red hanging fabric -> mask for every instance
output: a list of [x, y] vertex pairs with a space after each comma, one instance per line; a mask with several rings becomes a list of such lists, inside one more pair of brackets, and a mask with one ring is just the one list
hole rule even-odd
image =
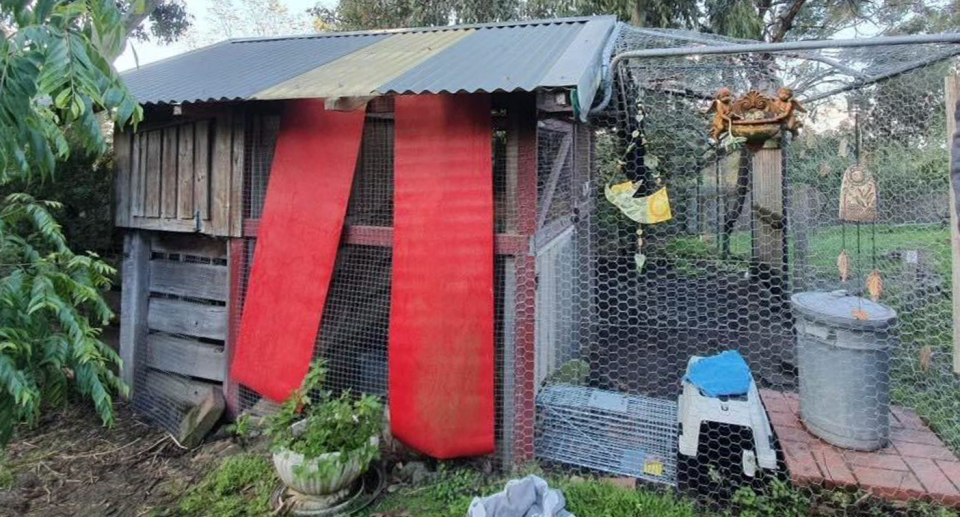
[[418, 450], [440, 459], [492, 453], [494, 449], [494, 218], [492, 164], [492, 130], [490, 100], [487, 95], [415, 95], [395, 98], [395, 193], [393, 271], [389, 359], [390, 418], [393, 435]]
[[236, 381], [275, 401], [285, 400], [301, 383], [309, 368], [332, 276], [361, 141], [365, 114], [363, 109], [350, 112], [326, 111], [322, 100], [288, 101], [282, 118], [251, 270], [231, 374]]

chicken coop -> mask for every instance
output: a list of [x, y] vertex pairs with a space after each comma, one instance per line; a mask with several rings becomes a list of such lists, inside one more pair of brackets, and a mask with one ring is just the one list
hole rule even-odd
[[[423, 404], [450, 407], [451, 400], [424, 400], [422, 391], [455, 393], [470, 430], [455, 429], [453, 454], [507, 451], [532, 459], [535, 386], [545, 377], [548, 363], [537, 359], [536, 340], [571, 341], [574, 327], [571, 285], [576, 214], [587, 211], [592, 136], [582, 120], [601, 80], [601, 61], [616, 20], [602, 17], [501, 24], [229, 41], [128, 72], [123, 77], [145, 108], [145, 121], [136, 130], [117, 134], [117, 225], [126, 229], [121, 347], [138, 409], [174, 431], [186, 411], [210, 390], [222, 390], [232, 415], [281, 399], [296, 387], [313, 358], [327, 361], [330, 388], [385, 395], [391, 385], [392, 426], [403, 425], [403, 413], [456, 421], [448, 411], [431, 413]], [[552, 315], [538, 324], [537, 299]], [[543, 347], [543, 355], [571, 346]], [[426, 378], [428, 386], [409, 384]]]
[[188, 411], [211, 392], [223, 393], [229, 415], [267, 412], [297, 387], [313, 360], [326, 361], [328, 389], [379, 395], [388, 403], [392, 434], [408, 445], [435, 458], [491, 455], [503, 467], [533, 462], [631, 477], [716, 499], [778, 479], [804, 487], [857, 487], [887, 498], [960, 503], [960, 389], [955, 275], [960, 274], [960, 233], [956, 213], [958, 34], [768, 44], [677, 30], [633, 28], [606, 16], [492, 24], [232, 40], [126, 72], [123, 78], [144, 106], [145, 122], [116, 135], [117, 225], [126, 230], [120, 348], [138, 412], [173, 432]]

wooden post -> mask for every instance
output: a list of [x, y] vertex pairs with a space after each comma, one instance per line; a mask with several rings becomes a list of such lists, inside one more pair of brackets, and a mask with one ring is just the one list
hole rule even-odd
[[147, 331], [147, 315], [150, 279], [149, 275], [150, 241], [146, 233], [140, 230], [127, 231], [124, 237], [124, 256], [122, 268], [121, 317], [120, 340], [120, 354], [123, 362], [121, 377], [124, 382], [133, 389], [137, 364], [137, 347], [145, 342]]
[[956, 155], [960, 142], [960, 134], [958, 134], [958, 122], [957, 118], [960, 114], [960, 75], [947, 76], [945, 81], [946, 93], [947, 129], [948, 147], [951, 159], [949, 172], [950, 182], [950, 208], [952, 263], [952, 289], [954, 345], [953, 366], [955, 373], [960, 373], [960, 229], [958, 215], [958, 203], [956, 183], [960, 180], [960, 156]]
[[[505, 310], [515, 310], [514, 393], [514, 405], [513, 460], [515, 465], [520, 465], [534, 460], [535, 388], [536, 288], [536, 275], [535, 250], [531, 249], [526, 253], [515, 258], [515, 305]], [[519, 233], [531, 243], [537, 229], [537, 123], [535, 98], [531, 95], [515, 95], [508, 109], [509, 122], [507, 151], [508, 157], [514, 152], [515, 169], [507, 168], [508, 185], [512, 174], [516, 177], [517, 228]]]
[[236, 348], [242, 312], [245, 281], [244, 277], [247, 267], [246, 240], [241, 238], [235, 238], [229, 240], [228, 253], [229, 286], [228, 325], [228, 330], [225, 348], [224, 394], [227, 408], [227, 412], [230, 417], [236, 417], [240, 412], [239, 385], [230, 375], [230, 369]]
[[753, 202], [752, 213], [755, 220], [754, 228], [755, 258], [763, 267], [762, 271], [782, 272], [785, 259], [784, 255], [783, 184], [782, 151], [778, 143], [771, 140], [768, 145], [754, 153], [752, 170]]

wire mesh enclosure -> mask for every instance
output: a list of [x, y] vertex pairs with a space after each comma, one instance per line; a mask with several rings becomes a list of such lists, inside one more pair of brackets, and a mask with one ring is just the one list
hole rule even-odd
[[[960, 385], [953, 369], [948, 120], [954, 119], [944, 80], [957, 72], [956, 47], [936, 43], [748, 53], [686, 50], [669, 56], [671, 47], [732, 45], [740, 41], [680, 31], [622, 28], [613, 54], [661, 48], [662, 53], [617, 61], [606, 107], [591, 119], [593, 162], [589, 185], [590, 209], [580, 214], [571, 280], [560, 290], [574, 293], [572, 310], [556, 308], [557, 318], [567, 310], [583, 318], [572, 341], [537, 339], [538, 355], [548, 361], [545, 383], [591, 390], [595, 398], [580, 400], [580, 418], [558, 419], [554, 392], [541, 390], [536, 452], [546, 459], [675, 484], [707, 500], [728, 497], [741, 485], [761, 486], [779, 477], [814, 487], [857, 486], [899, 498], [954, 502], [957, 486], [942, 482], [955, 475], [960, 444]], [[627, 434], [615, 430], [626, 411], [603, 417], [595, 399], [612, 395], [673, 403], [681, 421], [700, 421], [699, 429], [678, 428], [662, 440], [691, 436], [692, 450], [679, 450], [678, 476], [661, 469], [675, 460], [664, 446], [639, 447], [649, 458], [624, 473], [622, 453], [602, 455], [605, 465], [577, 446]], [[683, 387], [692, 381], [690, 360], [731, 350], [743, 356], [761, 396], [765, 414], [732, 418], [738, 403], [761, 405], [746, 396], [721, 399], [715, 409], [709, 400], [688, 400]], [[635, 190], [634, 198], [654, 209], [654, 196], [665, 187], [672, 218], [639, 224], [610, 200], [610, 192], [626, 185]], [[762, 96], [760, 111], [786, 106], [771, 136], [758, 144], [749, 138], [759, 115], [737, 112], [736, 102], [755, 103]], [[775, 466], [758, 461], [767, 433], [774, 436]], [[609, 430], [586, 437], [582, 414]], [[829, 293], [810, 307], [799, 302], [810, 292]], [[717, 110], [726, 118], [716, 135], [711, 134]], [[538, 324], [551, 308], [538, 305]], [[718, 100], [727, 88], [731, 105]], [[558, 346], [545, 355], [542, 346]], [[636, 429], [645, 418], [634, 416]]]

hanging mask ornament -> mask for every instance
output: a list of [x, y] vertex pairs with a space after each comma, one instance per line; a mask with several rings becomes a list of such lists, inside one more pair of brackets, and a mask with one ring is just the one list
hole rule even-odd
[[873, 175], [860, 164], [854, 164], [844, 172], [841, 185], [839, 213], [839, 219], [844, 222], [871, 223], [877, 220], [877, 185]]

